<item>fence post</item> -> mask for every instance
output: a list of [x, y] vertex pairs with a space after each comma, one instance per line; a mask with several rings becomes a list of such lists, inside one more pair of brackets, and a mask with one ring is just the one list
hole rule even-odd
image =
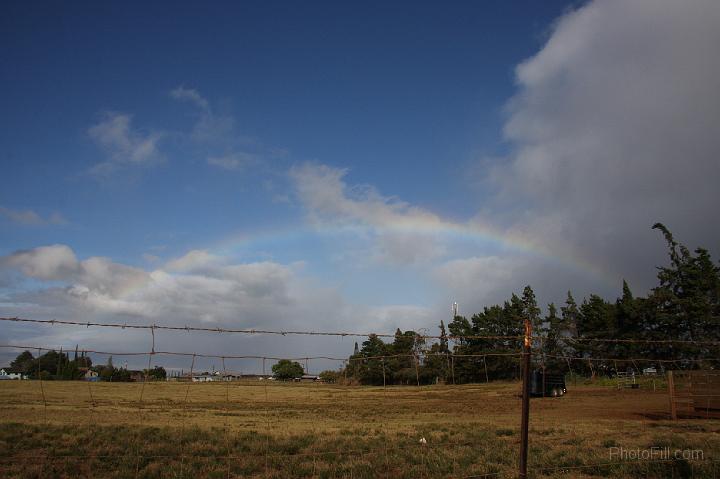
[[383, 379], [383, 388], [386, 388], [386, 376], [385, 369], [384, 358], [385, 357], [381, 358], [382, 367]]
[[523, 352], [523, 380], [522, 403], [521, 430], [521, 445], [519, 471], [519, 475], [520, 479], [527, 479], [527, 473], [528, 437], [529, 420], [530, 392], [530, 375], [531, 337], [531, 324], [529, 319], [525, 319], [525, 330]]
[[456, 384], [455, 380], [454, 363], [454, 354], [451, 354], [450, 358], [451, 360], [451, 366], [452, 384], [454, 385]]
[[418, 366], [419, 360], [417, 356], [417, 355], [414, 354], [415, 365], [415, 369], [416, 375], [417, 386], [420, 386], [419, 379], [419, 373]]
[[668, 390], [670, 405], [670, 409], [671, 419], [677, 420], [677, 416], [675, 396], [674, 379], [673, 375], [673, 371], [668, 371]]
[[489, 383], [488, 368], [487, 370], [486, 356], [483, 356], [484, 367], [486, 379], [486, 383]]

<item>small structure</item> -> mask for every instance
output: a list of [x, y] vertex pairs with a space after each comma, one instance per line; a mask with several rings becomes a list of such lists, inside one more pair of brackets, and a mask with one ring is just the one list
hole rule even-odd
[[99, 379], [99, 374], [91, 369], [86, 367], [81, 367], [77, 369], [82, 373], [82, 379], [88, 381], [98, 381]]
[[555, 397], [562, 397], [567, 391], [564, 374], [560, 373], [552, 373], [541, 370], [536, 370], [531, 373], [530, 378], [530, 396]]
[[204, 373], [194, 373], [191, 378], [192, 382], [210, 382], [219, 380], [220, 379], [216, 376], [212, 374], [207, 372], [202, 372]]
[[630, 371], [626, 372], [617, 372], [617, 389], [627, 388], [637, 389], [639, 385], [636, 382], [635, 371]]
[[673, 420], [682, 417], [720, 418], [720, 371], [712, 370], [689, 370], [685, 371], [668, 371], [668, 388], [670, 407], [670, 414]]
[[223, 381], [237, 381], [243, 379], [243, 375], [241, 372], [226, 370], [228, 371], [220, 371], [216, 372], [216, 376]]
[[299, 378], [295, 378], [295, 381], [302, 382], [316, 382], [320, 381], [320, 380], [319, 376], [314, 375], [304, 374]]

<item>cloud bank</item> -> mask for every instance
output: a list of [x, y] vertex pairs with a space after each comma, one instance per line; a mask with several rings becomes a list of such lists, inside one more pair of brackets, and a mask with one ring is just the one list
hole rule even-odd
[[[401, 325], [409, 328], [418, 318], [431, 316], [426, 308], [409, 305], [372, 306], [352, 304], [335, 288], [302, 274], [303, 265], [299, 263], [283, 264], [271, 261], [242, 263], [201, 250], [194, 250], [156, 269], [148, 270], [115, 262], [102, 256], [79, 259], [70, 246], [57, 244], [17, 252], [0, 258], [0, 274], [20, 273], [22, 277], [36, 282], [36, 287], [29, 290], [21, 288], [0, 297], [0, 306], [5, 316], [82, 321], [86, 318], [121, 324], [203, 325], [212, 328], [235, 328], [284, 330], [367, 331], [384, 330]], [[196, 334], [176, 334], [164, 332], [156, 336], [158, 350], [164, 350], [218, 354], [314, 355], [319, 354], [345, 356], [351, 352], [352, 341], [333, 338], [329, 341], [304, 337], [247, 337], [238, 335]], [[4, 342], [67, 348], [77, 343], [86, 348], [124, 352], [149, 350], [148, 332], [109, 329], [99, 334], [97, 329], [32, 327], [11, 325], [0, 336]], [[166, 357], [165, 364], [175, 364]]]
[[647, 272], [663, 258], [663, 244], [649, 227], [658, 220], [665, 223], [689, 246], [702, 245], [712, 248], [720, 242], [720, 226], [711, 219], [720, 201], [716, 178], [720, 177], [720, 137], [716, 131], [720, 120], [720, 96], [716, 95], [720, 71], [720, 57], [716, 52], [720, 39], [720, 3], [710, 0], [679, 2], [664, 0], [632, 1], [608, 0], [589, 4], [560, 18], [542, 50], [516, 67], [518, 94], [509, 102], [504, 134], [515, 152], [494, 170], [485, 183], [498, 191], [495, 208], [515, 212], [510, 230], [603, 266], [609, 276], [625, 276], [644, 287], [649, 286]]

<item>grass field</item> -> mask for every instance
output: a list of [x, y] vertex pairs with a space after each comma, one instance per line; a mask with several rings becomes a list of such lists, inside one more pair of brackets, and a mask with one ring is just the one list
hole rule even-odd
[[[375, 388], [312, 384], [246, 383], [100, 383], [45, 381], [5, 381], [0, 384], [0, 477], [185, 477], [339, 477], [356, 478], [515, 477], [517, 472], [520, 412], [519, 383], [502, 382], [479, 385]], [[619, 391], [611, 386], [573, 385], [565, 398], [533, 398], [531, 405], [529, 468], [531, 477], [714, 477], [720, 474], [720, 422], [713, 420], [669, 420], [667, 393], [646, 388]], [[702, 451], [702, 460], [639, 460], [611, 458], [611, 450], [648, 449], [652, 447]]]

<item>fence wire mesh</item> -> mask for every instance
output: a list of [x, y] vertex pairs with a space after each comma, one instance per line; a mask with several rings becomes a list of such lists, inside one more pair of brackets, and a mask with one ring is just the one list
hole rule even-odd
[[[111, 324], [0, 318], [41, 327], [104, 328], [147, 331], [149, 348], [144, 351], [43, 344], [1, 344], [0, 350], [35, 354], [31, 381], [3, 381], [1, 390], [3, 409], [0, 473], [7, 477], [274, 477], [516, 477], [519, 454], [521, 340], [518, 336], [447, 336], [415, 335], [423, 344], [409, 353], [341, 356], [306, 354], [293, 358], [281, 354], [247, 355], [213, 351], [156, 350], [157, 333], [280, 335], [347, 336], [387, 338], [396, 336], [315, 331], [266, 331], [148, 325]], [[528, 468], [530, 477], [716, 477], [720, 440], [715, 419], [719, 411], [716, 368], [719, 359], [706, 354], [700, 359], [616, 356], [596, 357], [586, 350], [575, 354], [547, 354], [539, 344], [533, 348], [533, 371], [563, 370], [564, 391], [546, 389], [544, 382], [531, 401]], [[53, 380], [43, 373], [45, 353], [74, 349], [97, 365], [115, 358], [126, 358], [144, 366], [127, 382]], [[301, 363], [310, 383], [272, 381], [271, 367], [283, 359]], [[687, 341], [582, 338], [582, 343], [632, 343], [644, 346], [673, 344], [688, 345]], [[455, 353], [461, 341], [495, 339], [495, 348], [479, 354]], [[188, 362], [164, 381], [152, 380], [153, 368], [169, 360]], [[316, 381], [311, 368], [336, 363], [334, 383]], [[377, 371], [377, 379], [372, 385], [359, 385], [357, 373]], [[219, 360], [220, 369], [206, 376], [207, 360]], [[251, 374], [234, 374], [241, 364], [248, 370], [248, 361], [254, 362]], [[425, 373], [431, 366], [443, 374], [430, 380]], [[702, 348], [716, 350], [717, 343], [703, 342]], [[446, 350], [437, 347], [442, 341], [450, 342]], [[631, 370], [635, 381], [626, 380]]]

